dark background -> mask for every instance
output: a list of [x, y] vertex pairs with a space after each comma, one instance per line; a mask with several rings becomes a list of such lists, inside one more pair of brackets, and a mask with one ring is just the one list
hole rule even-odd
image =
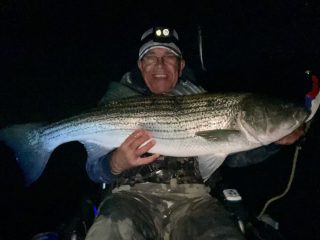
[[[257, 1], [235, 1], [227, 0], [197, 1], [192, 3], [165, 1], [158, 2], [142, 1], [78, 1], [2, 0], [0, 4], [0, 70], [0, 127], [15, 123], [43, 120], [54, 120], [95, 106], [106, 90], [109, 80], [119, 80], [124, 73], [135, 66], [141, 33], [155, 25], [167, 25], [174, 26], [180, 35], [182, 48], [188, 64], [209, 91], [254, 91], [283, 96], [303, 101], [303, 97], [310, 87], [304, 73], [308, 68], [320, 76], [320, 8], [316, 0]], [[299, 159], [295, 180], [291, 190], [285, 198], [279, 201], [271, 210], [280, 222], [280, 226], [288, 239], [320, 239], [320, 234], [318, 230], [319, 167], [316, 150], [319, 145], [319, 122], [316, 118]], [[265, 200], [282, 191], [286, 185], [289, 176], [294, 146], [286, 148], [276, 156], [265, 163], [245, 169], [230, 170], [229, 174], [239, 186], [251, 208], [256, 210], [262, 207]], [[202, 29], [204, 62], [207, 71], [201, 70], [198, 49], [197, 32], [199, 25]]]

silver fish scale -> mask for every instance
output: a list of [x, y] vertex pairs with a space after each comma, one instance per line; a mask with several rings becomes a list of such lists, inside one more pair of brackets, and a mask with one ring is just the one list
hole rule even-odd
[[226, 129], [235, 128], [236, 113], [239, 111], [239, 103], [247, 94], [201, 94], [189, 96], [167, 96], [139, 97], [129, 98], [112, 102], [96, 110], [73, 117], [50, 125], [42, 130], [42, 135], [51, 138], [55, 138], [65, 134], [66, 129], [71, 138], [72, 134], [77, 134], [81, 131], [84, 132], [88, 131], [92, 132], [120, 130], [125, 130], [132, 131], [138, 128], [144, 128], [150, 131], [158, 138], [172, 139], [194, 137], [196, 132], [214, 129]]
[[231, 126], [231, 123], [234, 119], [233, 115], [237, 112], [238, 103], [243, 97], [243, 95], [237, 95], [233, 98], [222, 96], [224, 95], [204, 95], [205, 97], [199, 95], [183, 97], [162, 97], [142, 98], [142, 100], [138, 98], [133, 99], [136, 101], [123, 101], [115, 103], [107, 110], [106, 119], [107, 122], [112, 125], [116, 125], [122, 128], [128, 126], [136, 126], [138, 122], [140, 126], [152, 131], [153, 132], [192, 132], [200, 130], [201, 131], [214, 128], [224, 128], [227, 126]]

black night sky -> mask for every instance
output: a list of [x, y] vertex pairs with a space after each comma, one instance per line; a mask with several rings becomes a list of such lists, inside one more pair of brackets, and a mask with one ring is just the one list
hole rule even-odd
[[[157, 25], [167, 25], [175, 27], [180, 36], [182, 48], [188, 64], [209, 91], [256, 91], [303, 100], [304, 95], [311, 85], [306, 79], [304, 72], [309, 69], [320, 77], [320, 7], [316, 0], [244, 1], [218, 0], [173, 3], [173, 1], [105, 1], [17, 0], [2, 0], [0, 4], [0, 80], [0, 127], [16, 123], [57, 119], [95, 106], [106, 90], [109, 81], [120, 80], [121, 76], [135, 66], [141, 33], [150, 27]], [[320, 239], [320, 233], [316, 228], [319, 219], [318, 214], [319, 178], [320, 165], [316, 163], [317, 155], [314, 151], [319, 145], [319, 130], [313, 130], [303, 152], [303, 159], [298, 164], [296, 181], [290, 194], [272, 210], [280, 219], [285, 233], [289, 239]], [[244, 178], [242, 185], [247, 185], [243, 192], [248, 195], [249, 201], [259, 205], [254, 199], [258, 193], [258, 199], [262, 201], [274, 194], [272, 191], [264, 192], [258, 183], [265, 181], [269, 190], [277, 184], [276, 180], [284, 183], [279, 187], [285, 187], [291, 165], [293, 148], [287, 147], [285, 151], [267, 164], [233, 173], [240, 178]], [[207, 70], [201, 71], [197, 39], [199, 25], [202, 31], [204, 63]], [[268, 178], [265, 168], [278, 169], [270, 182], [255, 176], [261, 174]], [[259, 180], [244, 179], [246, 174], [252, 175]], [[277, 165], [281, 158], [287, 158], [283, 164]], [[250, 193], [251, 186], [256, 193]], [[319, 124], [318, 119], [314, 125]]]
[[[314, 1], [244, 1], [240, 2], [230, 1], [210, 1], [197, 4], [193, 3], [175, 4], [166, 2], [149, 5], [140, 0], [136, 3], [131, 1], [35, 1], [18, 0], [1, 2], [1, 67], [2, 71], [1, 92], [1, 108], [9, 121], [25, 121], [34, 113], [49, 117], [70, 108], [86, 108], [94, 105], [103, 94], [109, 80], [117, 80], [135, 65], [141, 32], [154, 25], [172, 25], [179, 31], [185, 57], [191, 67], [205, 83], [206, 87], [213, 91], [228, 90], [245, 91], [260, 90], [283, 95], [299, 96], [307, 86], [304, 80], [304, 72], [307, 68], [319, 73], [320, 52], [319, 39], [319, 8]], [[203, 50], [206, 72], [201, 72], [197, 41], [197, 26], [201, 26], [203, 37]]]

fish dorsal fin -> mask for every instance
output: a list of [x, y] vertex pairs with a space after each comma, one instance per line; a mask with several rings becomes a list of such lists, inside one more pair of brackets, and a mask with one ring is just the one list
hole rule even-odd
[[217, 129], [215, 130], [202, 131], [196, 132], [196, 136], [199, 136], [204, 138], [209, 141], [226, 141], [231, 137], [241, 136], [241, 132], [239, 130], [227, 129]]

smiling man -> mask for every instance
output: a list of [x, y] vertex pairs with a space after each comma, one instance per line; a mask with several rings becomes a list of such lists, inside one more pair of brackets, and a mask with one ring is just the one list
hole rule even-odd
[[[178, 40], [178, 35], [174, 29], [170, 38], [169, 36], [170, 32], [163, 31], [162, 33], [160, 29], [158, 32], [159, 42], [156, 42], [152, 39], [150, 39], [151, 32], [147, 31], [142, 37], [142, 41], [145, 42], [141, 47], [139, 51], [139, 55], [138, 66], [141, 72], [143, 78], [147, 86], [152, 93], [157, 94], [161, 94], [170, 92], [177, 84], [179, 77], [180, 77], [185, 66], [185, 61], [182, 57], [182, 53], [175, 43], [174, 39]], [[161, 38], [165, 38], [170, 41], [171, 40], [173, 42], [161, 42]], [[168, 34], [168, 36], [161, 36], [165, 34]], [[157, 34], [157, 31], [154, 33]]]
[[[160, 156], [156, 154], [148, 154], [149, 150], [156, 144], [150, 133], [142, 129], [133, 132], [118, 148], [111, 151], [101, 158], [87, 163], [87, 173], [94, 182], [104, 182], [114, 187], [113, 192], [104, 199], [100, 206], [99, 214], [86, 237], [87, 240], [120, 239], [244, 239], [244, 236], [218, 200], [210, 195], [210, 188], [204, 183], [197, 157], [183, 158]], [[111, 100], [137, 95], [186, 95], [202, 93], [206, 91], [194, 82], [189, 75], [184, 75], [185, 62], [179, 44], [179, 38], [177, 32], [173, 29], [161, 27], [156, 27], [148, 30], [142, 35], [138, 58], [138, 71], [125, 74], [120, 83], [112, 83], [109, 90], [100, 102], [102, 104]], [[263, 159], [275, 153], [266, 147], [261, 151]], [[240, 161], [245, 164], [250, 158], [250, 153]]]

